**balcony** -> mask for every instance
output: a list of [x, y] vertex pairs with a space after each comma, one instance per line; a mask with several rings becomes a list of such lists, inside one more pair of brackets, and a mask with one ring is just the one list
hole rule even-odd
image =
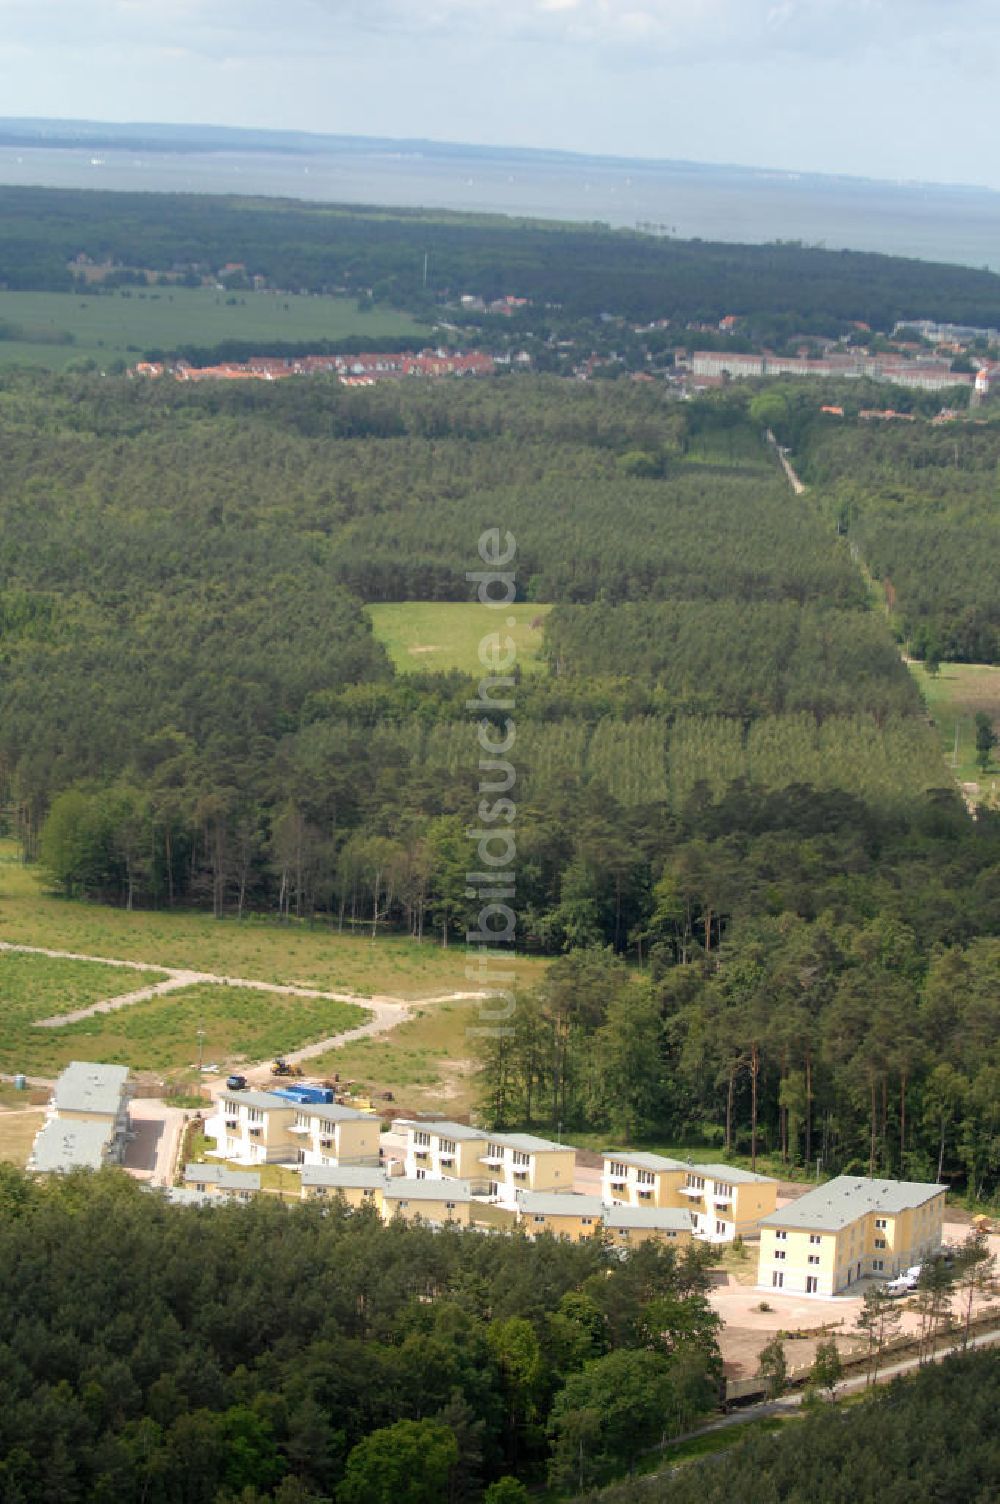
[[456, 1158], [455, 1154], [450, 1152], [441, 1152], [438, 1157], [441, 1164], [453, 1164]]
[[731, 1205], [733, 1197], [731, 1192], [725, 1192], [717, 1191], [709, 1198], [714, 1205], [719, 1206], [724, 1206]]
[[289, 1133], [300, 1135], [306, 1135], [310, 1133], [311, 1129], [308, 1123], [301, 1124], [293, 1123], [289, 1128]]
[[499, 1167], [504, 1165], [504, 1154], [495, 1154], [493, 1155], [487, 1155], [482, 1157], [479, 1162], [490, 1167]]
[[702, 1199], [704, 1195], [704, 1188], [687, 1185], [679, 1187], [680, 1193], [695, 1199]]
[[627, 1184], [627, 1178], [623, 1175], [613, 1174], [609, 1176], [609, 1182], [611, 1186], [620, 1187], [625, 1187]]

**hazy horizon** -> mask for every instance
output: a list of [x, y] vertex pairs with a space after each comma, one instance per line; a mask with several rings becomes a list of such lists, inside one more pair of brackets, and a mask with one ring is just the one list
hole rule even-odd
[[1000, 167], [993, 144], [1000, 134], [1000, 11], [969, 0], [694, 0], [507, 0], [503, 8], [483, 0], [288, 0], [279, 8], [261, 0], [1, 0], [0, 79], [5, 110], [14, 116], [141, 121], [159, 113], [173, 122], [372, 136], [565, 151], [639, 160], [763, 164], [775, 171], [1000, 188]]

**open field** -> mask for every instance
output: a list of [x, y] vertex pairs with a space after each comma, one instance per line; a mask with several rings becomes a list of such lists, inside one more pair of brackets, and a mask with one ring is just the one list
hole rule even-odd
[[0, 952], [0, 1070], [9, 1073], [20, 1071], [46, 1073], [58, 1039], [63, 1037], [61, 1032], [33, 1028], [33, 1023], [54, 1013], [64, 1012], [117, 996], [163, 979], [161, 973], [106, 966], [96, 963], [14, 953]]
[[398, 672], [409, 673], [457, 670], [469, 673], [484, 671], [478, 656], [479, 644], [485, 636], [496, 633], [512, 639], [522, 672], [538, 672], [542, 667], [543, 621], [551, 605], [518, 603], [497, 611], [475, 602], [432, 602], [410, 601], [375, 604], [366, 608], [378, 640], [384, 644]]
[[[984, 778], [975, 760], [975, 717], [978, 712], [986, 712], [1000, 731], [1000, 667], [988, 665], [943, 663], [936, 677], [928, 674], [922, 663], [910, 662], [909, 667], [923, 695], [940, 736], [942, 748], [947, 763], [960, 783], [978, 783], [984, 796], [1000, 793], [1000, 766], [995, 753], [991, 769]], [[958, 739], [958, 758], [955, 762], [956, 730]]]
[[[401, 936], [381, 936], [374, 942], [359, 935], [340, 935], [324, 925], [282, 924], [269, 918], [214, 921], [209, 915], [188, 911], [127, 911], [65, 900], [47, 893], [41, 870], [21, 864], [14, 842], [0, 842], [0, 940], [5, 941], [254, 979], [356, 993], [360, 999], [379, 993], [403, 1000], [418, 1000], [456, 991], [477, 991], [479, 980], [466, 977], [467, 955], [462, 944], [445, 948], [429, 938], [421, 944]], [[523, 984], [541, 979], [547, 962], [536, 958], [519, 958], [510, 963]], [[139, 985], [131, 972], [128, 985]]]
[[309, 1062], [309, 1073], [322, 1077], [338, 1071], [342, 1081], [355, 1080], [359, 1092], [377, 1097], [391, 1089], [398, 1105], [409, 1111], [433, 1111], [449, 1117], [468, 1113], [473, 1105], [474, 1083], [473, 1040], [467, 1032], [479, 1022], [479, 1008], [475, 1002], [441, 1003], [416, 1011], [414, 1016], [389, 1034], [356, 1041]]
[[0, 1112], [0, 1163], [10, 1163], [23, 1167], [26, 1162], [31, 1146], [44, 1118], [44, 1108]]
[[131, 365], [148, 349], [172, 349], [185, 344], [211, 346], [226, 340], [290, 341], [335, 340], [359, 334], [374, 337], [415, 334], [421, 326], [405, 314], [379, 309], [361, 314], [352, 298], [255, 292], [225, 293], [213, 289], [176, 287], [130, 288], [99, 294], [0, 291], [0, 326], [11, 332], [11, 339], [0, 339], [0, 365], [29, 364], [62, 371], [68, 363], [91, 359], [103, 367], [119, 359]]
[[53, 1029], [22, 1031], [14, 1051], [6, 1044], [0, 1057], [7, 1069], [22, 1069], [31, 1074], [54, 1075], [72, 1059], [83, 1058], [126, 1064], [139, 1071], [170, 1072], [189, 1069], [198, 1063], [198, 1029], [204, 1029], [203, 1056], [205, 1063], [217, 1063], [222, 1067], [246, 1061], [257, 1061], [363, 1023], [365, 1011], [350, 1004], [215, 985], [197, 985]]

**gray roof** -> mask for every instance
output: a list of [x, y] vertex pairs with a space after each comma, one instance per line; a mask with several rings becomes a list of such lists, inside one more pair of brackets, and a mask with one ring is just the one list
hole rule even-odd
[[35, 1139], [30, 1160], [30, 1168], [36, 1171], [62, 1173], [76, 1168], [99, 1169], [106, 1161], [106, 1152], [114, 1136], [112, 1124], [103, 1122], [70, 1121], [52, 1118], [44, 1124]]
[[776, 1183], [773, 1178], [733, 1166], [717, 1163], [713, 1164], [689, 1164], [687, 1169], [705, 1177], [731, 1184]]
[[222, 1164], [190, 1163], [185, 1168], [184, 1177], [186, 1182], [210, 1184], [218, 1185], [220, 1189], [259, 1191], [261, 1183], [260, 1174], [256, 1172], [235, 1171]]
[[623, 1151], [604, 1150], [603, 1159], [611, 1159], [638, 1168], [653, 1171], [687, 1171], [693, 1167], [687, 1162], [666, 1157], [653, 1153], [638, 1152], [632, 1153]]
[[53, 1096], [53, 1102], [57, 1112], [90, 1112], [115, 1117], [120, 1111], [129, 1075], [128, 1066], [73, 1061], [63, 1070], [56, 1083]]
[[686, 1209], [621, 1206], [616, 1205], [605, 1208], [604, 1219], [605, 1225], [611, 1228], [644, 1228], [670, 1230], [681, 1232], [693, 1232], [693, 1227], [690, 1212]]
[[758, 1183], [770, 1182], [772, 1178], [733, 1166], [717, 1163], [699, 1163], [681, 1160], [644, 1152], [630, 1153], [622, 1151], [604, 1150], [603, 1159], [610, 1159], [642, 1169], [663, 1172], [667, 1171], [693, 1173], [731, 1184]]
[[242, 1104], [271, 1110], [294, 1111], [301, 1110], [301, 1104], [267, 1091], [223, 1089], [219, 1095], [219, 1102], [234, 1105]]
[[209, 1192], [202, 1192], [190, 1187], [160, 1187], [146, 1186], [152, 1192], [157, 1192], [162, 1195], [164, 1199], [173, 1205], [219, 1206], [223, 1203], [223, 1199]]
[[483, 1135], [488, 1141], [528, 1153], [559, 1150], [574, 1152], [572, 1145], [562, 1144], [529, 1134], [496, 1132]]
[[562, 1193], [519, 1191], [517, 1199], [519, 1208], [524, 1214], [552, 1216], [588, 1216], [600, 1218], [606, 1208], [601, 1197], [571, 1192]]
[[297, 1115], [304, 1115], [310, 1118], [314, 1117], [333, 1123], [344, 1121], [364, 1120], [370, 1122], [374, 1121], [376, 1117], [372, 1113], [337, 1104], [311, 1104], [306, 1103], [298, 1105]]
[[933, 1183], [919, 1183], [872, 1179], [842, 1175], [808, 1192], [799, 1199], [761, 1219], [761, 1226], [802, 1228], [825, 1231], [838, 1231], [870, 1212], [893, 1215], [921, 1205], [944, 1191], [947, 1187]]
[[385, 1180], [385, 1198], [392, 1200], [418, 1200], [437, 1201], [446, 1200], [466, 1202], [472, 1200], [469, 1180], [456, 1178], [438, 1179], [427, 1178], [419, 1179], [404, 1177], [392, 1177]]
[[325, 1165], [302, 1165], [301, 1170], [301, 1181], [304, 1186], [311, 1186], [337, 1188], [383, 1188], [387, 1179], [385, 1171], [377, 1167]]
[[417, 1130], [458, 1141], [485, 1140], [490, 1136], [487, 1130], [446, 1120], [426, 1121], [410, 1119], [396, 1121], [393, 1127]]

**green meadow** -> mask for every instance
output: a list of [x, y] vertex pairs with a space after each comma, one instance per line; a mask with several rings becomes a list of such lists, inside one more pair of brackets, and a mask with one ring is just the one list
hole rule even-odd
[[961, 784], [979, 784], [982, 797], [989, 798], [1000, 785], [1000, 763], [996, 751], [985, 777], [975, 760], [976, 713], [986, 713], [1000, 733], [1000, 667], [977, 664], [942, 663], [936, 676], [929, 674], [922, 663], [910, 662], [910, 670], [917, 682], [939, 734], [945, 761]]
[[227, 340], [298, 343], [361, 336], [384, 337], [413, 335], [422, 327], [407, 315], [379, 308], [360, 313], [354, 299], [314, 295], [277, 294], [266, 292], [221, 292], [214, 289], [173, 286], [119, 289], [102, 293], [0, 292], [0, 367], [24, 364], [58, 370], [92, 359], [102, 369], [119, 360], [131, 365], [149, 349], [171, 349], [187, 344], [210, 347]]
[[367, 609], [376, 637], [386, 648], [399, 673], [444, 672], [455, 670], [471, 674], [486, 670], [478, 657], [482, 640], [495, 632], [512, 639], [521, 672], [539, 672], [543, 666], [544, 619], [552, 606], [520, 603], [502, 609], [492, 609], [475, 602], [429, 602], [412, 601], [369, 605]]

